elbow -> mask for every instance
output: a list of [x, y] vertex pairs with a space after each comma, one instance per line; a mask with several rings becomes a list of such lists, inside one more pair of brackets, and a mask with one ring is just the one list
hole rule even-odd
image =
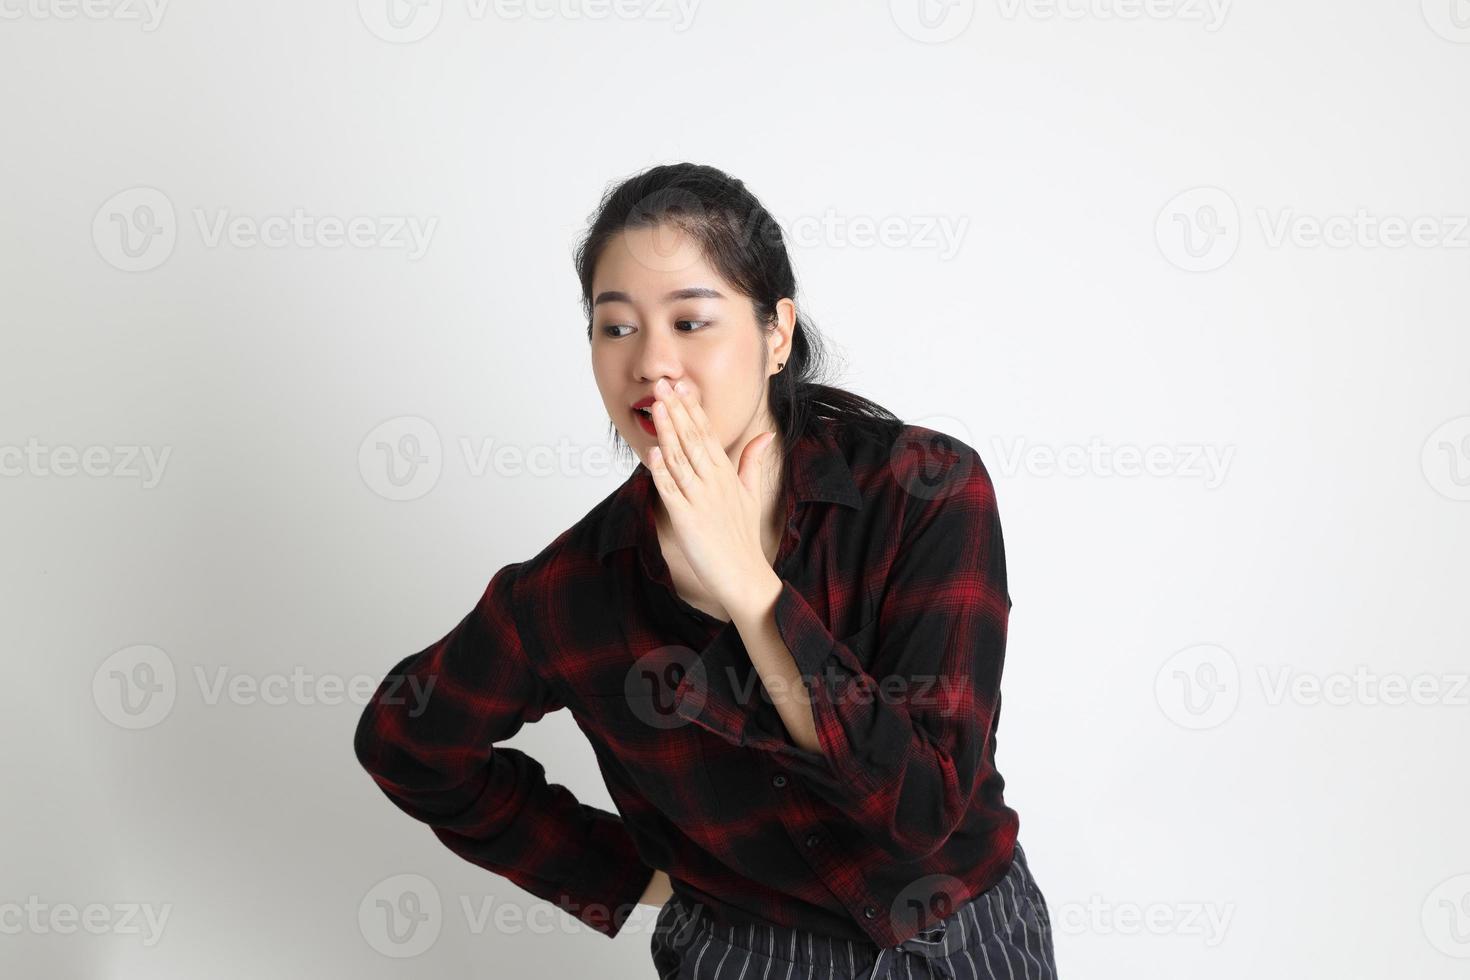
[[381, 748], [381, 739], [379, 735], [374, 703], [370, 702], [359, 717], [353, 734], [353, 751], [358, 762], [369, 774], [377, 776], [380, 768]]
[[358, 718], [353, 735], [353, 749], [359, 764], [372, 775], [377, 776], [382, 773], [388, 742], [387, 731], [401, 727], [404, 719], [394, 706], [400, 700], [395, 693], [403, 684], [403, 673], [412, 658], [408, 658], [395, 665], [383, 678], [364, 706]]
[[916, 862], [926, 858], [941, 848], [963, 821], [968, 806], [961, 806], [956, 809], [944, 808], [938, 812], [926, 814], [927, 819], [917, 819], [906, 811], [902, 812], [895, 811], [890, 831], [881, 843], [883, 850], [898, 862]]
[[975, 758], [962, 754], [958, 757], [932, 747], [924, 755], [921, 769], [918, 759], [911, 757], [905, 767], [888, 784], [897, 788], [884, 803], [886, 830], [879, 845], [895, 860], [911, 862], [922, 860], [940, 849], [962, 823], [970, 810], [980, 781]]

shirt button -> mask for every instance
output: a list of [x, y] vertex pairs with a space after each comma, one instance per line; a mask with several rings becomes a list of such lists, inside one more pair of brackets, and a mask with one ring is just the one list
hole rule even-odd
[[807, 847], [810, 848], [814, 847], [822, 840], [818, 834], [813, 833], [808, 836], [805, 842]]
[[877, 911], [875, 907], [871, 906], [867, 906], [863, 908], [863, 913], [866, 918], [872, 919], [877, 916]]
[[772, 779], [772, 784], [777, 788], [783, 788], [787, 783], [787, 777], [783, 774], [776, 774]]

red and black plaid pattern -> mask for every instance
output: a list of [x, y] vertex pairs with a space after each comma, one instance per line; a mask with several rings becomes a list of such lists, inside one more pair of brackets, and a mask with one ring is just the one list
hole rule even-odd
[[[498, 568], [475, 608], [444, 638], [394, 665], [361, 716], [355, 735], [356, 756], [391, 800], [457, 853], [614, 937], [657, 868], [667, 871], [684, 900], [705, 904], [716, 923], [779, 925], [892, 948], [999, 881], [1010, 867], [1019, 820], [1005, 803], [994, 754], [1010, 597], [994, 486], [974, 449], [951, 436], [913, 424], [887, 432], [820, 421], [794, 445], [780, 511], [787, 517], [775, 567], [783, 582], [774, 621], [811, 694], [821, 753], [791, 743], [735, 627], [679, 599], [657, 542], [653, 508], [657, 490], [641, 462], [625, 482], [535, 557]], [[593, 748], [617, 814], [586, 805], [547, 777], [541, 762], [500, 743], [548, 712], [568, 709]]]

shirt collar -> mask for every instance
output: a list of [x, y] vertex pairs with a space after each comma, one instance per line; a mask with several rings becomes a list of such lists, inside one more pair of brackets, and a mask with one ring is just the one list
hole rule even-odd
[[[862, 498], [848, 463], [832, 432], [833, 422], [815, 418], [809, 432], [798, 438], [786, 463], [790, 469], [791, 487], [798, 504], [816, 501], [840, 504], [855, 509], [861, 509]], [[598, 543], [598, 559], [603, 559], [609, 552], [638, 544], [640, 530], [651, 533], [653, 518], [652, 501], [658, 492], [647, 466], [640, 461], [633, 472], [614, 493], [600, 529]]]

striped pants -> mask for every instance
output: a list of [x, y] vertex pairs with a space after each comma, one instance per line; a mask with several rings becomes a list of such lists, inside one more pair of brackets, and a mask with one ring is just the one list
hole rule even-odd
[[650, 945], [659, 980], [1056, 980], [1049, 909], [1017, 842], [1012, 868], [995, 886], [965, 902], [939, 924], [890, 949], [778, 926], [722, 925], [711, 922], [705, 909], [691, 905], [675, 894], [661, 909]]

